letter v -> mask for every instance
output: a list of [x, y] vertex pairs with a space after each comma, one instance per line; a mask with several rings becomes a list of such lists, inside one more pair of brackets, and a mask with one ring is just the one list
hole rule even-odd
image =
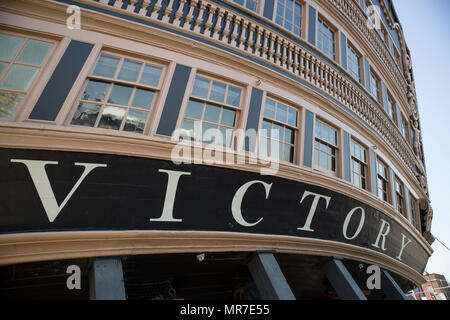
[[26, 165], [29, 171], [37, 191], [45, 210], [49, 220], [52, 223], [82, 182], [91, 171], [99, 167], [108, 167], [104, 164], [75, 163], [75, 166], [84, 166], [85, 168], [83, 173], [64, 200], [60, 206], [58, 206], [56, 199], [48, 178], [45, 168], [46, 165], [50, 164], [57, 165], [59, 162], [51, 161], [46, 161], [11, 159], [11, 162], [16, 163], [22, 163]]

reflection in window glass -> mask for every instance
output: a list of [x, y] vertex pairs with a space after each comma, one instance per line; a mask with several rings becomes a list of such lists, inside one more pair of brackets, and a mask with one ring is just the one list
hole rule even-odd
[[117, 68], [120, 61], [120, 58], [110, 56], [102, 54], [97, 64], [93, 73], [93, 74], [97, 76], [104, 77], [113, 78], [115, 74]]
[[109, 103], [127, 106], [134, 88], [131, 87], [120, 85], [115, 84], [111, 92], [108, 102]]
[[[82, 96], [77, 110], [74, 115], [71, 124], [88, 126], [114, 130], [121, 130], [129, 132], [144, 133], [149, 113], [155, 100], [156, 90], [148, 88], [148, 86], [158, 87], [160, 80], [162, 68], [141, 62], [119, 57], [102, 54], [99, 59], [92, 75], [88, 81], [86, 88]], [[92, 110], [89, 114], [89, 121], [85, 120], [81, 121], [79, 116], [86, 109]], [[136, 83], [127, 85], [119, 84], [118, 80]], [[89, 104], [89, 101], [95, 101], [99, 103], [94, 110], [93, 104]]]
[[236, 107], [239, 107], [241, 98], [241, 89], [231, 86], [229, 86], [228, 91], [226, 104], [232, 105]]
[[119, 130], [125, 113], [125, 109], [121, 108], [111, 107], [106, 107], [103, 112], [98, 126], [101, 128], [117, 130]]
[[122, 65], [121, 70], [119, 74], [118, 79], [131, 82], [136, 82], [138, 78], [141, 69], [142, 63], [128, 60], [125, 60]]
[[225, 96], [226, 84], [214, 81], [213, 82], [212, 87], [210, 95], [210, 99], [219, 102], [224, 102]]
[[153, 101], [154, 93], [153, 91], [142, 89], [136, 89], [136, 91], [133, 99], [132, 106], [143, 109], [150, 110]]
[[196, 77], [192, 94], [194, 96], [207, 99], [208, 97], [209, 89], [211, 80], [210, 82], [210, 80], [198, 77]]
[[7, 75], [4, 79], [0, 84], [0, 88], [7, 89], [23, 91], [27, 91], [38, 72], [39, 69], [31, 67], [19, 65], [14, 65], [10, 70]]
[[267, 98], [265, 103], [264, 112], [264, 119], [262, 124], [262, 128], [259, 139], [260, 139], [258, 152], [260, 157], [269, 157], [273, 159], [294, 163], [294, 154], [295, 132], [296, 127], [297, 111], [292, 108], [268, 98]]
[[143, 73], [140, 82], [142, 84], [157, 87], [159, 86], [159, 84], [162, 72], [162, 68], [160, 67], [153, 66], [149, 65], [146, 65], [143, 71]]
[[25, 46], [16, 60], [16, 62], [29, 64], [34, 65], [41, 66], [49, 52], [52, 46], [51, 44], [39, 41], [33, 40], [29, 40]]
[[11, 61], [22, 43], [24, 40], [23, 38], [2, 34], [0, 34], [0, 59], [2, 60]]
[[12, 118], [27, 92], [30, 88], [40, 69], [49, 55], [53, 44], [47, 42], [3, 34], [0, 34], [0, 75], [1, 79], [0, 86], [0, 118]]
[[187, 110], [185, 116], [190, 118], [197, 119], [201, 119], [203, 110], [203, 103], [194, 100], [190, 100], [188, 104]]
[[126, 122], [123, 131], [142, 133], [144, 132], [146, 121], [148, 114], [147, 112], [138, 111], [134, 110], [129, 110]]
[[3, 72], [6, 68], [8, 64], [6, 63], [0, 62], [0, 78]]
[[218, 123], [220, 115], [221, 108], [220, 107], [208, 104], [206, 106], [205, 116], [204, 114], [204, 120], [209, 122]]
[[80, 103], [73, 117], [71, 124], [92, 127], [94, 126], [101, 107], [100, 105], [96, 105], [87, 103]]
[[323, 122], [316, 119], [315, 126], [314, 155], [314, 162], [316, 166], [331, 172], [336, 172], [336, 166], [337, 144], [337, 131]]
[[302, 8], [300, 4], [294, 0], [277, 0], [277, 9], [276, 13], [275, 22], [279, 25], [299, 36], [301, 35], [301, 22]]
[[14, 115], [17, 108], [19, 104], [22, 100], [24, 95], [23, 94], [4, 92], [0, 92], [0, 117], [6, 118], [10, 118]]
[[94, 81], [90, 80], [92, 81], [89, 81], [87, 86], [83, 94], [82, 98], [83, 100], [96, 101], [100, 102], [105, 100], [110, 84], [105, 82]]

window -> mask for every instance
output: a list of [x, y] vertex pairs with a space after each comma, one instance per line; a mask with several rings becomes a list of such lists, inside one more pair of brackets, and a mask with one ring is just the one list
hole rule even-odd
[[355, 186], [362, 189], [366, 189], [367, 185], [367, 153], [365, 148], [358, 143], [352, 140], [351, 143], [351, 159], [352, 177], [352, 181]]
[[409, 194], [410, 202], [410, 206], [411, 220], [414, 227], [418, 230], [420, 230], [420, 224], [418, 208], [418, 201], [413, 197], [411, 193]]
[[403, 115], [401, 115], [400, 128], [401, 133], [404, 138], [408, 141], [409, 141], [407, 134], [408, 130], [408, 125], [407, 121]]
[[370, 92], [373, 97], [378, 101], [379, 101], [380, 95], [380, 81], [379, 79], [371, 69], [370, 74]]
[[53, 47], [53, 43], [28, 37], [5, 34], [0, 34], [0, 118], [12, 118], [15, 114], [18, 107], [24, 98], [38, 74], [41, 68], [45, 63]]
[[335, 33], [319, 16], [318, 23], [318, 43], [317, 45], [319, 49], [332, 59], [334, 60], [335, 58]]
[[257, 0], [234, 0], [232, 1], [242, 6], [247, 8], [248, 9], [256, 12], [257, 8], [258, 2]]
[[378, 159], [377, 160], [377, 195], [381, 200], [388, 201], [388, 170], [386, 165]]
[[276, 23], [281, 26], [299, 36], [301, 36], [301, 25], [302, 7], [299, 3], [294, 0], [277, 0], [277, 6], [275, 20]]
[[103, 53], [99, 58], [92, 75], [89, 77], [78, 106], [70, 124], [85, 126], [140, 133], [144, 132], [152, 105], [159, 90], [160, 80], [163, 67], [136, 60]]
[[394, 56], [396, 61], [397, 62], [399, 67], [400, 67], [401, 70], [402, 68], [402, 63], [401, 58], [399, 52], [395, 46], [393, 45]]
[[396, 106], [394, 101], [388, 93], [387, 100], [387, 112], [389, 116], [394, 122], [395, 123], [397, 123], [396, 110]]
[[242, 89], [227, 83], [202, 76], [196, 76], [191, 95], [184, 117], [182, 125], [184, 132], [181, 138], [186, 139], [201, 141], [205, 143], [231, 147], [232, 143], [233, 130], [237, 120], [237, 113], [241, 103], [242, 93]]
[[355, 80], [356, 79], [359, 83], [360, 79], [360, 57], [353, 48], [352, 46], [348, 45], [347, 50], [347, 67], [349, 72]]
[[294, 162], [294, 155], [298, 118], [298, 114], [297, 110], [273, 99], [267, 98], [265, 103], [263, 121], [259, 144], [259, 155], [263, 157], [269, 157], [292, 163]]
[[332, 173], [336, 174], [337, 162], [336, 163], [338, 145], [337, 141], [338, 139], [337, 132], [335, 129], [321, 121], [316, 119], [315, 126], [314, 156], [314, 163], [317, 168], [323, 169]]
[[389, 35], [383, 23], [380, 22], [381, 26], [380, 25], [381, 29], [380, 27], [381, 36], [383, 40], [387, 46], [388, 48], [389, 46]]
[[403, 215], [405, 215], [404, 206], [404, 189], [403, 185], [396, 175], [395, 177], [394, 182], [394, 183], [396, 199], [396, 207], [397, 211]]

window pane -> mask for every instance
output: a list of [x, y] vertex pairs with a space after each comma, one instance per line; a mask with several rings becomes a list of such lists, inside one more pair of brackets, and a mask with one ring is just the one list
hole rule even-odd
[[108, 100], [108, 103], [118, 104], [127, 106], [129, 102], [133, 89], [132, 87], [124, 86], [115, 84], [111, 92], [110, 96]]
[[203, 138], [202, 140], [204, 143], [211, 144], [215, 143], [215, 140], [217, 132], [217, 126], [212, 125], [203, 123], [202, 126], [202, 134]]
[[316, 149], [314, 149], [314, 163], [317, 165], [319, 165], [319, 151]]
[[125, 81], [136, 82], [139, 75], [140, 70], [142, 66], [142, 63], [128, 60], [125, 60], [121, 68], [118, 78]]
[[1, 75], [7, 66], [9, 64], [0, 62], [0, 77]]
[[240, 5], [244, 5], [244, 0], [233, 0], [234, 2]]
[[297, 126], [297, 112], [293, 109], [289, 108], [288, 111], [288, 124], [292, 126]]
[[234, 127], [235, 124], [236, 112], [232, 110], [224, 108], [222, 112], [221, 124], [224, 125], [232, 127]]
[[276, 120], [281, 121], [285, 123], [286, 123], [287, 119], [287, 107], [285, 105], [279, 104], [278, 103], [277, 108]]
[[16, 60], [16, 62], [26, 63], [29, 64], [41, 66], [48, 54], [52, 46], [52, 44], [34, 40], [29, 40]]
[[80, 103], [75, 113], [71, 122], [71, 124], [75, 125], [79, 125], [91, 127], [95, 127], [94, 126], [101, 107], [100, 105], [97, 105], [85, 103]]
[[217, 144], [228, 147], [231, 147], [232, 140], [232, 136], [233, 130], [228, 128], [222, 128], [224, 127], [220, 128], [219, 127], [218, 138]]
[[112, 107], [108, 107], [104, 109], [99, 125], [100, 128], [119, 130], [125, 113], [125, 109], [121, 108]]
[[100, 102], [104, 101], [108, 90], [110, 86], [110, 84], [109, 83], [94, 81], [90, 80], [92, 81], [89, 81], [87, 86], [83, 94], [82, 99], [83, 100], [96, 101]]
[[183, 139], [194, 140], [196, 135], [194, 131], [195, 126], [194, 125], [194, 121], [192, 120], [186, 120], [186, 118], [183, 122], [182, 129], [183, 129], [179, 137]]
[[259, 142], [259, 146], [258, 151], [260, 157], [268, 157], [269, 153], [269, 140], [265, 138], [260, 138]]
[[228, 90], [227, 99], [226, 103], [234, 106], [239, 107], [240, 103], [241, 95], [241, 89], [231, 86], [229, 86]]
[[284, 161], [291, 162], [293, 162], [293, 148], [291, 146], [285, 145], [284, 146]]
[[225, 98], [225, 94], [226, 86], [225, 84], [214, 81], [213, 80], [212, 91], [211, 89], [210, 99], [216, 101], [220, 102], [224, 102]]
[[13, 65], [9, 72], [0, 85], [1, 88], [16, 90], [27, 91], [29, 88], [33, 80], [37, 73], [38, 73], [39, 69], [35, 68], [18, 65]]
[[322, 125], [322, 139], [328, 142], [330, 141], [330, 128], [326, 125]]
[[255, 0], [247, 0], [247, 2], [246, 7], [251, 10], [254, 11], [256, 11], [257, 1]]
[[267, 121], [263, 121], [262, 131], [261, 134], [268, 137], [271, 137], [271, 129], [272, 125], [271, 123]]
[[275, 102], [269, 99], [266, 99], [266, 102], [264, 112], [264, 116], [274, 119], [275, 117]]
[[327, 169], [327, 155], [325, 153], [321, 152], [320, 153], [320, 166], [323, 168]]
[[279, 160], [282, 154], [281, 152], [282, 144], [279, 142], [274, 140], [270, 140], [270, 158]]
[[133, 110], [129, 110], [128, 114], [127, 119], [124, 126], [124, 131], [132, 132], [143, 133], [148, 114], [147, 112]]
[[24, 39], [16, 37], [3, 34], [0, 34], [0, 59], [6, 60], [10, 61], [12, 59], [19, 48], [21, 44]]
[[209, 122], [218, 123], [219, 121], [220, 111], [220, 107], [215, 106], [213, 105], [207, 104], [206, 107], [204, 118], [204, 120]]
[[154, 92], [152, 91], [141, 89], [136, 89], [136, 92], [133, 101], [132, 106], [150, 110], [154, 96]]
[[148, 65], [146, 65], [143, 72], [140, 82], [142, 84], [158, 87], [160, 79], [162, 73], [162, 69], [163, 68], [154, 66]]
[[285, 137], [284, 141], [288, 143], [293, 144], [294, 142], [294, 138], [293, 131], [291, 129], [287, 128], [285, 128]]
[[273, 124], [273, 129], [271, 134], [273, 139], [283, 140], [284, 138], [284, 127], [280, 126], [276, 124]]
[[10, 118], [14, 115], [18, 105], [19, 105], [22, 100], [24, 96], [23, 94], [12, 93], [4, 92], [0, 92], [0, 117], [5, 118]]
[[188, 105], [185, 116], [191, 118], [197, 119], [201, 119], [203, 108], [203, 103], [197, 102], [199, 101], [190, 100], [188, 104]]
[[315, 128], [315, 133], [316, 137], [320, 138], [322, 137], [321, 132], [321, 126], [322, 126], [320, 122], [318, 121], [316, 121]]
[[203, 98], [207, 99], [208, 97], [208, 93], [210, 84], [210, 80], [198, 77], [195, 80], [194, 86], [193, 90], [192, 95]]
[[99, 60], [93, 73], [93, 74], [97, 76], [113, 78], [120, 60], [119, 58], [105, 55], [102, 54]]

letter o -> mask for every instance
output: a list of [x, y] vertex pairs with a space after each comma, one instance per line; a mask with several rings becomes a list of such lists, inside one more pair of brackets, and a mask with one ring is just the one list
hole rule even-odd
[[[344, 237], [348, 240], [352, 240], [356, 238], [359, 234], [361, 231], [364, 224], [365, 218], [365, 212], [363, 208], [361, 207], [357, 207], [353, 209], [348, 213], [344, 222], [343, 229], [343, 233]], [[352, 237], [348, 237], [347, 234], [347, 229], [354, 212], [359, 209], [361, 210], [361, 216], [359, 225], [355, 233]]]

